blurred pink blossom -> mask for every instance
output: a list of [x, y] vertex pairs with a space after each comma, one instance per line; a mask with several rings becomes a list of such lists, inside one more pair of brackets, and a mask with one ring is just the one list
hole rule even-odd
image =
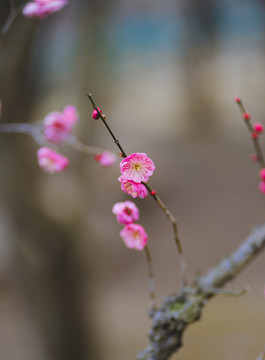
[[108, 167], [112, 165], [117, 161], [117, 156], [113, 153], [108, 151], [104, 151], [95, 155], [95, 160], [100, 163], [103, 167]]
[[79, 116], [76, 107], [72, 105], [69, 105], [65, 107], [62, 112], [62, 116], [64, 117], [65, 123], [68, 127], [72, 128], [79, 119]]
[[126, 246], [129, 248], [137, 250], [143, 250], [148, 241], [148, 237], [144, 229], [141, 225], [137, 224], [128, 224], [121, 230], [120, 235], [122, 238]]
[[127, 180], [131, 180], [135, 182], [135, 183], [139, 183], [148, 181], [150, 176], [152, 175], [155, 169], [155, 166], [152, 160], [144, 153], [133, 153], [121, 161], [120, 165], [120, 169], [122, 174]]
[[63, 109], [62, 113], [58, 112], [52, 112], [47, 115], [43, 120], [44, 126], [44, 133], [45, 139], [53, 143], [59, 144], [65, 140], [69, 136], [72, 131], [74, 125], [78, 120], [78, 115], [77, 111], [75, 107], [70, 105]]
[[258, 133], [263, 133], [264, 131], [264, 126], [260, 123], [254, 123], [253, 126], [254, 130]]
[[263, 181], [262, 180], [259, 184], [259, 189], [261, 193], [265, 194], [265, 182]]
[[51, 14], [59, 11], [65, 6], [68, 4], [68, 0], [34, 0], [33, 2], [29, 2], [24, 8], [22, 14], [23, 12], [23, 15], [30, 18], [35, 17], [42, 19]]
[[64, 170], [68, 165], [69, 164], [69, 160], [67, 158], [60, 154], [46, 147], [42, 147], [38, 150], [37, 154], [39, 166], [47, 172], [52, 173], [60, 172]]
[[147, 197], [148, 193], [148, 192], [145, 186], [141, 183], [137, 183], [131, 180], [127, 180], [124, 176], [120, 176], [117, 180], [121, 183], [121, 187], [122, 191], [123, 191], [130, 195], [134, 198], [139, 197], [143, 199], [143, 198]]
[[264, 182], [265, 180], [265, 168], [263, 168], [261, 169], [259, 175], [260, 173], [260, 177]]
[[113, 205], [112, 211], [116, 216], [117, 214], [117, 220], [120, 224], [124, 224], [125, 225], [130, 224], [139, 219], [139, 211], [137, 207], [133, 202], [129, 201], [124, 201], [126, 202], [119, 202]]

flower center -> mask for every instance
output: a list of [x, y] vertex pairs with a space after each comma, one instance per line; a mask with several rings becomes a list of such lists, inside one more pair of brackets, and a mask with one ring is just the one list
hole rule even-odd
[[127, 215], [131, 215], [132, 214], [132, 210], [127, 207], [125, 207], [124, 211]]
[[137, 163], [133, 165], [134, 170], [138, 171], [138, 169], [139, 171], [141, 167], [139, 163]]
[[139, 236], [140, 235], [138, 230], [134, 230], [133, 235], [134, 240], [138, 240]]

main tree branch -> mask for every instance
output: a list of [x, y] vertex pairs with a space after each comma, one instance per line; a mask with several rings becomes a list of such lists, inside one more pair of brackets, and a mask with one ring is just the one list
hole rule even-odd
[[189, 287], [185, 287], [179, 294], [165, 298], [162, 307], [156, 311], [152, 320], [152, 325], [149, 333], [150, 341], [150, 345], [144, 350], [137, 355], [136, 360], [166, 360], [182, 346], [182, 341], [184, 332], [189, 325], [199, 320], [202, 314], [203, 307], [207, 304], [208, 300], [219, 293], [218, 289], [222, 288], [225, 284], [237, 276], [265, 247], [265, 224], [254, 229], [248, 238], [233, 252], [216, 266], [209, 271], [205, 276], [201, 277]]

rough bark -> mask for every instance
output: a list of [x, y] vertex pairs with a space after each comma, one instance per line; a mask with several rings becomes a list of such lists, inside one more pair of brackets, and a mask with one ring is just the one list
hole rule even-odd
[[231, 280], [249, 264], [265, 247], [265, 224], [254, 229], [247, 239], [233, 252], [229, 256], [225, 258], [205, 275], [201, 277], [195, 282], [191, 286], [183, 288], [179, 294], [171, 296], [165, 298], [162, 307], [156, 311], [153, 317], [151, 328], [149, 333], [150, 345], [138, 354], [135, 360], [166, 360], [182, 346], [182, 341], [184, 332], [189, 325], [200, 319], [204, 307], [210, 299], [218, 293], [218, 289], [222, 288], [225, 284]]

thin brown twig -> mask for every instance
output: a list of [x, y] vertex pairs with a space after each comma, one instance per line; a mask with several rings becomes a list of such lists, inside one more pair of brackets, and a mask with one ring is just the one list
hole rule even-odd
[[15, 19], [19, 14], [22, 10], [24, 8], [25, 4], [21, 5], [20, 7], [16, 8], [14, 3], [13, 0], [9, 0], [10, 6], [10, 13], [6, 21], [1, 30], [0, 35], [0, 53], [1, 53], [3, 49], [6, 36], [13, 23]]
[[[182, 283], [183, 287], [187, 285], [187, 272], [186, 263], [184, 258], [183, 249], [179, 237], [178, 232], [177, 221], [173, 215], [157, 194], [155, 190], [154, 192], [151, 187], [147, 183], [143, 182], [142, 183], [146, 188], [151, 196], [156, 202], [163, 211], [166, 216], [170, 222], [173, 228], [174, 240], [176, 244], [180, 257], [180, 266]], [[86, 93], [93, 107], [97, 112], [99, 117], [103, 122], [113, 139], [115, 144], [116, 144], [121, 152], [122, 157], [125, 158], [127, 157], [126, 153], [121, 145], [119, 141], [114, 134], [106, 121], [105, 115], [102, 115], [95, 103], [92, 97], [92, 93]]]
[[[252, 139], [256, 155], [257, 155], [257, 161], [259, 164], [261, 168], [265, 168], [265, 163], [263, 153], [259, 142], [259, 138], [253, 138], [252, 136]], [[237, 99], [236, 101], [242, 114], [243, 118], [245, 121], [247, 127], [251, 135], [255, 131], [250, 121], [250, 118], [245, 119], [244, 116], [244, 114], [248, 114], [246, 112], [246, 110], [241, 100], [242, 99]]]
[[156, 299], [155, 290], [154, 273], [153, 268], [151, 254], [148, 246], [146, 243], [145, 249], [144, 247], [147, 263], [148, 269], [149, 287], [150, 305], [150, 316], [154, 316], [153, 315], [156, 309]]

